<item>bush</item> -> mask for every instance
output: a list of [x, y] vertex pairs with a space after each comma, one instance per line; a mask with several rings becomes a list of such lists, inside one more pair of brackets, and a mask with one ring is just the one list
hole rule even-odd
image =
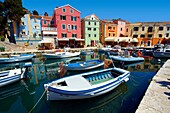
[[0, 40], [3, 41], [5, 41], [5, 37], [4, 36], [0, 36]]

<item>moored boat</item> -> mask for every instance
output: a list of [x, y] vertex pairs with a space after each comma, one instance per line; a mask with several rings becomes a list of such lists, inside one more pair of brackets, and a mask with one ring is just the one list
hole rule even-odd
[[58, 52], [49, 54], [46, 53], [42, 55], [48, 59], [53, 59], [58, 58], [59, 59], [64, 58], [75, 57], [80, 55], [80, 52], [76, 52], [72, 53], [73, 52]]
[[13, 57], [13, 55], [9, 57], [0, 58], [0, 64], [9, 63], [21, 62], [25, 61], [32, 60], [32, 58], [36, 55], [32, 54], [23, 54], [19, 55], [16, 56], [15, 54]]
[[70, 76], [64, 77], [60, 79], [58, 79], [47, 84], [44, 84], [45, 90], [47, 90], [47, 100], [64, 100], [81, 99], [90, 98], [98, 96], [106, 93], [112, 90], [118, 86], [123, 82], [127, 82], [129, 80], [130, 72], [119, 68], [110, 68], [106, 69], [88, 72]]
[[131, 56], [127, 57], [121, 56], [110, 56], [110, 58], [114, 61], [124, 62], [124, 64], [128, 64], [138, 62], [144, 61], [144, 58], [142, 57], [135, 57]]
[[81, 71], [80, 70], [82, 71], [83, 70], [88, 70], [92, 69], [97, 68], [104, 65], [104, 62], [100, 60], [91, 60], [87, 61], [74, 63], [64, 64], [64, 68], [67, 70], [73, 70], [71, 71], [75, 70], [79, 71], [77, 70]]
[[0, 87], [7, 85], [20, 80], [22, 77], [23, 79], [24, 74], [26, 70], [26, 68], [21, 68], [23, 69], [17, 68], [19, 69], [15, 69], [3, 71], [0, 72]]

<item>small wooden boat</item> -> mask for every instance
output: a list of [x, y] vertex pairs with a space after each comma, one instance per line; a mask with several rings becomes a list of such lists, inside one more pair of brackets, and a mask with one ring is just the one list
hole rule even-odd
[[110, 56], [110, 57], [113, 61], [117, 61], [124, 62], [124, 64], [128, 64], [138, 62], [144, 61], [144, 58], [142, 57], [137, 57], [129, 56], [131, 57], [117, 56]]
[[26, 70], [26, 68], [21, 68], [23, 69], [18, 68], [20, 69], [14, 69], [5, 71], [1, 71], [0, 74], [0, 87], [7, 85], [20, 80], [22, 77], [23, 79], [23, 76]]
[[66, 64], [64, 64], [64, 68], [67, 70], [80, 70], [78, 71], [83, 70], [88, 70], [92, 69], [97, 68], [104, 65], [104, 62], [100, 60], [90, 60], [88, 61], [81, 62]]
[[80, 52], [73, 52], [75, 53], [69, 52], [55, 52], [57, 53], [48, 54], [46, 53], [42, 55], [48, 59], [52, 59], [59, 58], [57, 59], [66, 58], [73, 57], [81, 55], [80, 54]]
[[32, 60], [32, 58], [36, 55], [32, 54], [22, 54], [20, 55], [12, 55], [11, 57], [7, 58], [0, 58], [0, 64], [9, 63], [21, 62], [25, 61]]
[[47, 91], [47, 100], [63, 100], [78, 99], [82, 99], [95, 97], [106, 93], [112, 90], [118, 86], [123, 82], [127, 82], [129, 80], [130, 72], [119, 68], [110, 68], [106, 69], [94, 71], [79, 74], [65, 77], [60, 79], [58, 79], [47, 84], [44, 84], [44, 86]]

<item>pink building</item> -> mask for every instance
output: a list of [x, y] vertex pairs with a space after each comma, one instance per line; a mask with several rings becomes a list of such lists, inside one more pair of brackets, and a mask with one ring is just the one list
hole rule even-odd
[[57, 30], [57, 36], [58, 46], [61, 47], [67, 46], [74, 47], [79, 47], [84, 45], [84, 39], [81, 39], [81, 26], [80, 11], [79, 11], [71, 6], [69, 5], [64, 5], [66, 6], [56, 7], [54, 10], [54, 12], [52, 18], [54, 21], [54, 25], [56, 26]]
[[126, 28], [125, 29], [126, 25], [126, 21], [122, 20], [116, 20], [114, 21], [117, 25], [117, 37], [124, 37], [125, 36], [125, 32]]
[[48, 16], [42, 16], [42, 21], [41, 22], [42, 26], [42, 30], [43, 38], [52, 38], [53, 39], [57, 37], [56, 25], [54, 24], [54, 20], [52, 20], [52, 17]]

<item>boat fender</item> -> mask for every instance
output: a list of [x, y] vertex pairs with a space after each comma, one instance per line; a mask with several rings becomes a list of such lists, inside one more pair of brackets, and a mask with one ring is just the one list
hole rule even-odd
[[140, 65], [137, 65], [136, 68], [139, 69], [140, 69]]
[[124, 82], [126, 82], [130, 79], [128, 78], [126, 78], [125, 77]]
[[90, 95], [94, 95], [94, 92], [93, 92], [91, 93], [90, 94]]

